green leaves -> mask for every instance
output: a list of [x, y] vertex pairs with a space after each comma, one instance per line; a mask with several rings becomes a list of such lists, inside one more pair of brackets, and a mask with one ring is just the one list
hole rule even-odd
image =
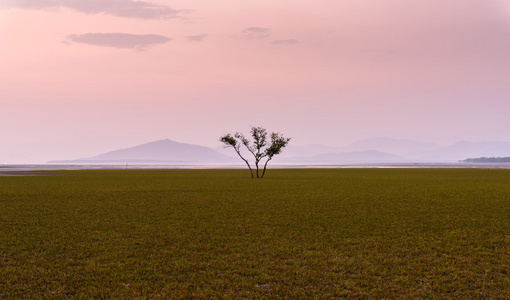
[[284, 138], [282, 134], [276, 133], [272, 133], [271, 136], [271, 143], [270, 147], [267, 148], [265, 152], [268, 157], [271, 158], [275, 155], [280, 154], [283, 148], [289, 143], [290, 139], [291, 138]]
[[232, 135], [228, 134], [220, 138], [220, 141], [228, 146], [236, 147], [238, 142], [237, 141]]

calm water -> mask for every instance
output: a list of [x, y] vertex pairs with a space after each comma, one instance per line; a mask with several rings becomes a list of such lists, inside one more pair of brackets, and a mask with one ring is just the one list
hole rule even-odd
[[[10, 172], [31, 171], [62, 170], [79, 170], [102, 169], [241, 169], [246, 168], [246, 164], [237, 164], [8, 164], [0, 165], [0, 173], [3, 175], [15, 175], [13, 174], [5, 174]], [[510, 163], [361, 163], [357, 164], [353, 163], [347, 163], [343, 164], [274, 164], [268, 165], [268, 169], [289, 168], [483, 168], [506, 169], [510, 169]]]

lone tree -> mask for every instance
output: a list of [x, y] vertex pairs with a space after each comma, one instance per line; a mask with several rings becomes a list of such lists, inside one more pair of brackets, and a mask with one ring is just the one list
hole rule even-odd
[[[233, 136], [231, 133], [221, 137], [220, 141], [226, 145], [226, 147], [232, 147], [249, 168], [252, 178], [254, 178], [253, 170], [247, 159], [242, 156], [241, 151], [241, 145], [244, 145], [250, 153], [254, 156], [256, 169], [256, 178], [263, 178], [266, 171], [267, 164], [275, 155], [280, 154], [283, 148], [287, 145], [291, 138], [284, 138], [280, 133], [271, 133], [270, 138], [270, 143], [268, 146], [267, 133], [266, 129], [259, 127], [251, 127], [251, 134], [254, 142], [249, 141], [242, 133], [236, 132]], [[259, 164], [265, 157], [266, 159], [262, 173], [259, 177]]]

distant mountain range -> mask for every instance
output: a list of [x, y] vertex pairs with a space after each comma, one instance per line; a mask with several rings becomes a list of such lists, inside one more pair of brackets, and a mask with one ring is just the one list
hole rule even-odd
[[219, 163], [227, 163], [238, 162], [234, 158], [221, 154], [210, 148], [202, 146], [177, 142], [169, 139], [165, 139], [140, 145], [134, 147], [123, 149], [113, 151], [88, 158], [83, 158], [74, 160], [60, 161], [50, 161], [50, 163], [210, 163], [214, 162]]
[[[283, 150], [282, 154], [274, 158], [275, 163], [332, 163], [421, 162], [456, 162], [467, 158], [480, 157], [501, 157], [510, 156], [510, 142], [459, 142], [452, 145], [443, 145], [406, 140], [401, 140], [385, 138], [379, 138], [359, 141], [343, 147], [335, 147], [320, 145], [294, 146], [290, 145]], [[237, 163], [241, 162], [232, 149], [219, 147], [214, 149], [202, 146], [177, 142], [167, 139], [139, 145], [134, 147], [112, 151], [92, 157], [63, 161], [52, 161], [49, 163]]]
[[[499, 157], [510, 156], [510, 142], [458, 142], [452, 145], [443, 145], [432, 143], [426, 143], [409, 140], [404, 140], [385, 138], [376, 138], [358, 141], [343, 147], [331, 148], [333, 147], [323, 146], [324, 152], [320, 153], [321, 146], [319, 145], [300, 147], [295, 147], [289, 146], [289, 151], [284, 150], [282, 154], [278, 159], [283, 162], [288, 160], [295, 161], [297, 156], [302, 159], [310, 157], [324, 159], [323, 154], [328, 154], [331, 158], [336, 157], [332, 161], [351, 162], [358, 162], [362, 161], [371, 162], [455, 162], [468, 158], [477, 157]], [[309, 155], [313, 148], [315, 152], [314, 155]], [[292, 155], [288, 154], [292, 151]]]
[[279, 159], [275, 159], [275, 162], [296, 163], [366, 163], [389, 162], [402, 162], [407, 160], [400, 156], [382, 152], [371, 150], [363, 150], [365, 151], [346, 152], [332, 153], [328, 153], [316, 155], [309, 157], [284, 157]]

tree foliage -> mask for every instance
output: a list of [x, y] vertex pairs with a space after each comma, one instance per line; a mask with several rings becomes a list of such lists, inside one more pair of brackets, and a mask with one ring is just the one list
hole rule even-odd
[[506, 163], [510, 162], [510, 157], [480, 157], [478, 158], [470, 158], [463, 160], [459, 161], [461, 162], [472, 163]]
[[[251, 127], [251, 134], [253, 141], [251, 141], [241, 133], [237, 132], [234, 134], [228, 134], [220, 138], [220, 141], [226, 145], [226, 147], [232, 147], [249, 168], [252, 178], [254, 178], [253, 170], [249, 162], [241, 153], [241, 147], [244, 146], [253, 156], [255, 161], [256, 173], [256, 178], [263, 178], [265, 174], [268, 162], [273, 159], [274, 156], [280, 154], [282, 150], [289, 142], [291, 138], [285, 138], [281, 133], [271, 133], [268, 142], [268, 134], [265, 128], [259, 127]], [[259, 174], [260, 164], [264, 158], [266, 159], [263, 166], [262, 174]]]

